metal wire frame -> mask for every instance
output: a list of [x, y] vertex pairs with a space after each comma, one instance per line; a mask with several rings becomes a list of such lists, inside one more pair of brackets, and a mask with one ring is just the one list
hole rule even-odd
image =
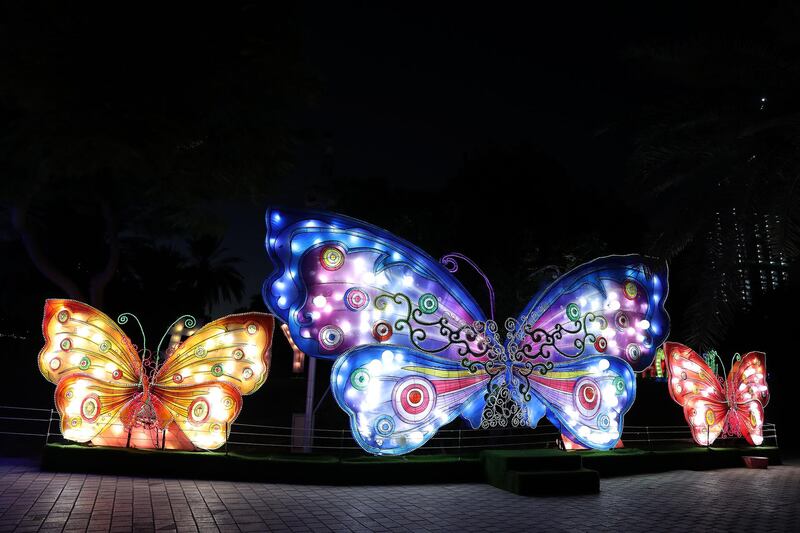
[[[314, 428], [310, 433], [304, 428], [234, 422], [231, 426], [231, 432], [224, 451], [246, 451], [251, 453], [266, 450], [273, 452], [302, 450], [302, 442], [298, 445], [297, 438], [304, 442], [310, 436], [314, 451], [362, 452], [360, 448], [352, 438], [349, 429]], [[559, 432], [550, 427], [536, 429], [524, 428], [480, 430], [442, 429], [415, 454], [436, 453], [474, 452], [483, 449], [556, 448], [558, 444]], [[0, 418], [4, 423], [0, 435], [44, 438], [44, 443], [65, 442], [60, 434], [58, 412], [52, 409], [0, 405]], [[695, 446], [688, 426], [645, 426], [625, 425], [622, 441], [628, 447], [653, 448], [674, 445]], [[777, 428], [771, 423], [765, 423], [763, 429], [764, 445], [778, 446]], [[719, 447], [729, 443], [720, 438], [715, 445]], [[741, 442], [729, 441], [733, 445], [741, 445]]]

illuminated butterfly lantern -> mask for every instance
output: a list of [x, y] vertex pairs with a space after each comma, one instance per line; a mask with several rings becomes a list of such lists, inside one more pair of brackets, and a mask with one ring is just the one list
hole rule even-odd
[[680, 343], [668, 342], [664, 346], [666, 354], [669, 390], [673, 399], [684, 408], [684, 415], [696, 442], [701, 445], [711, 445], [719, 436], [744, 437], [750, 445], [760, 445], [763, 441], [764, 408], [770, 399], [766, 379], [765, 353], [751, 351], [743, 356], [736, 354], [727, 377], [717, 375], [703, 358], [690, 348]]
[[[216, 320], [200, 328], [168, 354], [160, 367], [157, 359], [151, 361], [146, 350], [141, 354], [116, 323], [102, 312], [86, 304], [71, 300], [50, 299], [45, 302], [43, 326], [45, 344], [39, 355], [39, 367], [43, 375], [56, 386], [55, 401], [60, 417], [62, 435], [69, 440], [111, 446], [132, 446], [140, 448], [195, 449], [217, 449], [226, 442], [232, 424], [242, 409], [242, 396], [256, 391], [265, 381], [269, 370], [274, 318], [264, 313], [235, 314]], [[186, 314], [172, 325], [194, 327], [194, 319]], [[132, 315], [123, 314], [118, 320], [124, 325]]]
[[453, 254], [437, 262], [417, 247], [377, 227], [340, 215], [298, 211], [268, 210], [266, 247], [276, 269], [264, 283], [263, 296], [270, 310], [286, 323], [298, 348], [313, 357], [334, 359], [330, 385], [337, 403], [350, 417], [352, 434], [362, 448], [374, 454], [398, 455], [414, 450], [430, 439], [440, 427], [461, 416], [474, 428], [535, 426], [544, 415], [560, 430], [566, 442], [589, 448], [609, 449], [617, 444], [623, 427], [623, 416], [635, 398], [635, 373], [651, 365], [657, 348], [667, 336], [668, 318], [663, 306], [667, 291], [666, 266], [635, 255], [604, 257], [574, 269], [533, 298], [517, 318], [504, 321], [505, 333], [484, 312], [453, 275], [462, 256]]

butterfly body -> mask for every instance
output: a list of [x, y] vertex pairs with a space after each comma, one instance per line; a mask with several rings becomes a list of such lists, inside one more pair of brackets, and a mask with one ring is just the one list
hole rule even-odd
[[139, 358], [136, 348], [113, 320], [91, 306], [71, 300], [46, 300], [43, 326], [45, 345], [39, 355], [39, 366], [43, 375], [56, 385], [55, 399], [61, 420], [62, 435], [69, 440], [116, 446], [132, 446], [141, 448], [214, 449], [222, 445], [242, 407], [242, 396], [256, 391], [265, 380], [269, 369], [271, 340], [274, 322], [271, 316], [260, 313], [233, 315], [214, 321], [199, 329], [167, 356], [163, 364], [148, 364]]
[[669, 342], [664, 345], [667, 364], [668, 385], [672, 398], [684, 408], [684, 415], [689, 425], [694, 440], [701, 445], [711, 445], [719, 436], [743, 437], [752, 445], [759, 445], [763, 443], [764, 408], [769, 400], [769, 392], [766, 382], [766, 355], [760, 352], [750, 352], [735, 359], [726, 378], [717, 376], [704, 359], [690, 348], [679, 343]]
[[531, 300], [519, 317], [505, 322], [505, 333], [490, 319], [449, 270], [416, 247], [372, 225], [340, 215], [304, 211], [268, 210], [266, 247], [276, 269], [264, 282], [263, 297], [270, 310], [286, 323], [292, 340], [309, 356], [336, 359], [330, 379], [333, 396], [350, 418], [353, 436], [364, 449], [374, 454], [397, 455], [412, 451], [431, 438], [441, 426], [461, 416], [473, 427], [535, 426], [545, 415], [566, 435], [583, 446], [607, 449], [618, 442], [624, 415], [635, 398], [634, 372], [648, 367], [668, 331], [668, 318], [662, 304], [666, 296], [666, 267], [637, 256], [611, 256], [578, 267]]

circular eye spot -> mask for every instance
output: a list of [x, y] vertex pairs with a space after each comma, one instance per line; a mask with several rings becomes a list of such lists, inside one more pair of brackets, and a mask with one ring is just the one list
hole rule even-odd
[[70, 389], [68, 390], [67, 390], [65, 394], [65, 398], [68, 400], [70, 400], [73, 398], [74, 394], [74, 392]]
[[216, 364], [212, 366], [210, 370], [213, 376], [218, 377], [222, 376], [224, 372], [223, 366], [220, 364]]
[[233, 407], [234, 403], [232, 398], [227, 396], [223, 399], [222, 405], [227, 409], [231, 409]]
[[205, 347], [203, 346], [199, 346], [195, 349], [195, 353], [196, 357], [201, 358], [205, 357], [207, 355], [207, 351]]
[[68, 311], [64, 310], [61, 310], [57, 315], [57, 319], [59, 323], [64, 323], [69, 319], [69, 315]]
[[114, 369], [116, 370], [112, 371], [112, 377], [114, 380], [118, 380], [122, 378], [122, 371], [119, 369]]
[[362, 367], [357, 369], [353, 371], [350, 377], [350, 381], [352, 386], [357, 390], [362, 391], [366, 389], [369, 383], [370, 379], [370, 374], [366, 369]]
[[437, 311], [439, 304], [438, 300], [432, 293], [426, 293], [421, 295], [418, 302], [419, 309], [425, 314], [431, 314]]
[[72, 342], [69, 338], [65, 338], [60, 342], [60, 346], [63, 351], [68, 351], [70, 350], [72, 346]]
[[332, 325], [327, 325], [320, 330], [318, 337], [323, 349], [328, 350], [333, 350], [340, 346], [344, 339], [344, 333], [339, 327]]
[[632, 280], [629, 279], [625, 281], [623, 288], [623, 292], [626, 298], [632, 300], [636, 298], [638, 294], [638, 287], [636, 283]]
[[566, 308], [566, 316], [569, 320], [574, 321], [578, 320], [580, 317], [580, 309], [578, 305], [574, 303], [569, 303]]
[[258, 328], [256, 324], [252, 323], [251, 323], [247, 325], [246, 329], [248, 334], [253, 335], [258, 331]]
[[235, 360], [240, 360], [244, 358], [244, 353], [242, 349], [238, 348], [233, 351], [232, 355]]
[[682, 380], [687, 380], [688, 377], [686, 372], [684, 371], [682, 371], [680, 375]]
[[625, 385], [624, 380], [620, 377], [616, 377], [613, 381], [614, 388], [617, 395], [621, 395], [625, 390]]
[[210, 425], [210, 431], [213, 432], [220, 432], [222, 428], [223, 427], [219, 424], [217, 423]]
[[190, 405], [188, 409], [187, 417], [192, 424], [201, 424], [206, 421], [209, 415], [209, 405], [206, 399], [201, 397], [194, 400]]
[[362, 289], [357, 287], [353, 287], [344, 292], [344, 303], [347, 308], [352, 311], [360, 311], [366, 308], [370, 302], [369, 295]]
[[430, 381], [424, 378], [412, 376], [402, 379], [395, 385], [392, 395], [394, 409], [398, 416], [404, 421], [411, 423], [415, 423], [425, 419], [430, 414], [436, 403], [436, 396], [435, 389]]
[[756, 416], [755, 418], [755, 413], [751, 411], [750, 414], [750, 423], [752, 427], [756, 427], [757, 423]]
[[599, 429], [603, 430], [607, 430], [610, 426], [610, 419], [607, 414], [604, 413], [597, 417], [597, 425]]
[[335, 271], [339, 269], [344, 265], [345, 259], [344, 251], [338, 247], [334, 246], [329, 246], [322, 249], [319, 260], [323, 268], [329, 271]]
[[388, 341], [392, 337], [393, 331], [391, 326], [388, 322], [380, 320], [376, 322], [373, 326], [372, 332], [373, 336], [377, 341], [382, 342]]
[[627, 329], [629, 326], [629, 318], [625, 313], [620, 311], [621, 312], [617, 312], [614, 319], [616, 328], [621, 331]]
[[86, 370], [90, 368], [91, 364], [91, 363], [90, 359], [86, 356], [85, 356], [80, 359], [79, 366], [80, 370]]
[[705, 420], [707, 425], [710, 426], [714, 424], [715, 420], [715, 415], [713, 411], [709, 409], [707, 409], [705, 415]]
[[636, 361], [640, 358], [641, 354], [641, 347], [635, 343], [630, 343], [626, 348], [626, 354], [628, 358], [632, 361]]
[[83, 419], [91, 423], [97, 419], [100, 409], [100, 401], [98, 395], [89, 395], [82, 401], [80, 412]]
[[104, 340], [99, 344], [98, 348], [100, 352], [105, 353], [109, 351], [111, 347], [111, 345], [109, 341], [108, 340]]
[[394, 432], [395, 425], [394, 421], [392, 417], [386, 415], [382, 415], [376, 419], [374, 426], [377, 433], [385, 437], [390, 435]]
[[81, 426], [82, 422], [80, 418], [75, 417], [70, 420], [69, 424], [71, 428], [77, 428]]
[[677, 393], [681, 393], [683, 390], [681, 386], [676, 384], [675, 389]]
[[254, 373], [252, 369], [248, 367], [243, 370], [242, 375], [242, 376], [244, 380], [248, 380], [252, 378]]
[[182, 375], [179, 373], [177, 373], [172, 376], [173, 383], [179, 384], [182, 383], [184, 379]]
[[607, 340], [602, 336], [597, 338], [594, 344], [596, 350], [601, 353], [606, 351], [607, 347]]
[[583, 416], [592, 417], [596, 414], [600, 407], [600, 390], [596, 383], [591, 378], [582, 378], [576, 385], [573, 394], [574, 398], [574, 402], [578, 410]]
[[60, 368], [61, 364], [61, 359], [57, 357], [55, 357], [50, 360], [49, 365], [49, 366], [52, 370], [56, 370]]

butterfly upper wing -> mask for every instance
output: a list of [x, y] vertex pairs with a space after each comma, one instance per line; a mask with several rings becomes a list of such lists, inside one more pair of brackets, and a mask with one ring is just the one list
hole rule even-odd
[[[391, 454], [405, 453], [421, 445], [441, 426], [461, 414], [472, 423], [480, 423], [481, 402], [489, 376], [479, 364], [468, 370], [464, 362], [482, 363], [486, 361], [487, 342], [481, 340], [472, 328], [473, 322], [486, 320], [483, 312], [459, 282], [439, 263], [419, 249], [379, 228], [351, 218], [330, 214], [270, 209], [267, 213], [267, 249], [276, 269], [264, 284], [263, 295], [268, 307], [288, 325], [292, 338], [300, 350], [313, 357], [338, 358], [331, 377], [334, 396], [350, 417], [355, 439], [369, 452]], [[396, 384], [416, 383], [435, 393], [445, 407], [438, 416], [408, 417], [393, 396]], [[402, 356], [404, 363], [387, 374], [382, 369], [369, 387], [370, 402], [356, 401], [367, 393], [352, 387], [351, 374], [358, 368], [382, 368], [386, 351]], [[381, 416], [394, 419], [393, 433], [377, 435], [374, 428]], [[445, 392], [429, 388], [433, 382], [447, 383]]]
[[517, 321], [528, 329], [521, 342], [530, 357], [538, 356], [556, 363], [568, 361], [584, 356], [603, 355], [616, 357], [630, 364], [635, 372], [643, 371], [653, 363], [657, 349], [666, 338], [669, 330], [669, 318], [664, 307], [668, 289], [666, 263], [635, 255], [624, 255], [599, 258], [574, 269], [557, 280], [529, 303]]
[[113, 320], [100, 311], [86, 304], [72, 300], [50, 299], [45, 302], [43, 325], [45, 344], [39, 354], [38, 360], [40, 371], [51, 383], [58, 383], [63, 377], [76, 373], [88, 374], [99, 380], [114, 384], [138, 383], [141, 369], [141, 363], [129, 339]]
[[[667, 265], [640, 256], [629, 255], [603, 257], [580, 266], [567, 273], [530, 301], [517, 320], [518, 330], [506, 348], [518, 354], [519, 362], [514, 365], [514, 381], [520, 382], [519, 389], [525, 393], [521, 399], [525, 406], [527, 426], [535, 427], [544, 414], [573, 441], [587, 447], [605, 449], [615, 446], [621, 434], [623, 417], [635, 398], [635, 380], [632, 372], [643, 370], [652, 364], [657, 348], [668, 334], [669, 320], [664, 307], [667, 290]], [[593, 395], [591, 409], [587, 409], [584, 393]], [[595, 394], [610, 389], [614, 383], [615, 394]]]
[[727, 400], [726, 389], [702, 357], [690, 348], [679, 343], [668, 342], [663, 345], [666, 357], [668, 388], [673, 399], [684, 408], [684, 415], [690, 427], [694, 440], [701, 445], [710, 445], [723, 432], [729, 409]]
[[265, 381], [269, 372], [271, 357], [271, 346], [274, 328], [274, 317], [264, 313], [245, 313], [230, 315], [211, 322], [202, 327], [178, 346], [157, 371], [154, 381], [156, 387], [186, 386], [208, 382], [223, 382], [233, 385], [243, 395], [248, 395], [257, 390]]
[[752, 445], [759, 445], [763, 443], [764, 407], [769, 403], [769, 392], [766, 382], [766, 367], [765, 354], [761, 352], [749, 352], [734, 363], [728, 375], [728, 393], [735, 407], [732, 411], [737, 431]]

